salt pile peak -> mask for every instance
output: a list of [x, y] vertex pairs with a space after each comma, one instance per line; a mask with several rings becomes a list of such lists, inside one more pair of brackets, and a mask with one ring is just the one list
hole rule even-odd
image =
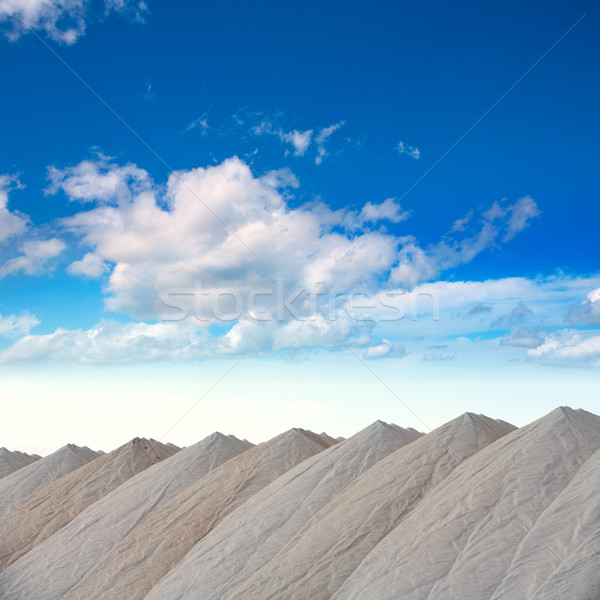
[[4, 517], [14, 508], [35, 492], [72, 471], [97, 458], [101, 453], [93, 451], [86, 447], [80, 447], [73, 444], [67, 444], [51, 454], [0, 479], [0, 518]]
[[[200, 479], [172, 499], [160, 510], [146, 520], [113, 548], [80, 583], [64, 596], [64, 600], [120, 600], [126, 596], [129, 600], [142, 599], [161, 578], [180, 562], [188, 551], [226, 516], [260, 490], [297, 464], [330, 446], [317, 434], [300, 429], [292, 429], [237, 456]], [[52, 597], [44, 593], [45, 581], [41, 579], [36, 582], [32, 597], [41, 600]], [[20, 592], [14, 597], [22, 597]]]
[[26, 453], [18, 451], [11, 451], [4, 447], [0, 447], [0, 479], [42, 458], [36, 454], [30, 455]]
[[[76, 517], [66, 526], [15, 563], [5, 577], [7, 581], [23, 576], [33, 585], [38, 580], [46, 580], [44, 595], [59, 598], [83, 578], [90, 569], [117, 543], [147, 518], [192, 483], [227, 461], [252, 447], [251, 443], [218, 433], [214, 433], [195, 444], [182, 450], [142, 471], [90, 506]], [[175, 452], [176, 448], [172, 443], [165, 446]]]
[[357, 434], [304, 461], [261, 490], [227, 517], [192, 549], [181, 563], [176, 567], [151, 591], [146, 600], [194, 599], [200, 597], [204, 600], [220, 600], [251, 576], [279, 552], [286, 544], [319, 509], [331, 500], [356, 478], [392, 452], [418, 438], [421, 434], [377, 421]]
[[[466, 461], [424, 499], [365, 559], [333, 598], [340, 600], [371, 598], [394, 600], [400, 596], [417, 600], [450, 599], [475, 600], [490, 598], [510, 568], [517, 550], [537, 520], [567, 486], [580, 468], [600, 446], [600, 417], [581, 411], [559, 408], [538, 421], [511, 433]], [[543, 554], [527, 565], [527, 570], [535, 570], [537, 561], [545, 561]]]
[[154, 440], [142, 438], [136, 438], [109, 453], [100, 456], [39, 490], [16, 507], [0, 521], [0, 571], [62, 528], [86, 508], [141, 471], [174, 454], [177, 450]]
[[228, 599], [282, 600], [311, 598], [311, 600], [329, 599], [365, 557], [423, 498], [432, 489], [449, 475], [461, 462], [515, 429], [514, 426], [479, 415], [467, 413], [392, 453], [360, 476], [327, 505], [317, 512], [278, 555], [230, 595]]

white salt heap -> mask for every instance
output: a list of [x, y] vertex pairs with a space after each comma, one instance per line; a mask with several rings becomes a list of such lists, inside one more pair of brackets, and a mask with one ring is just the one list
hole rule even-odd
[[[438, 600], [478, 600], [491, 598], [509, 570], [522, 542], [543, 513], [567, 486], [579, 469], [600, 446], [600, 417], [581, 411], [560, 408], [528, 426], [513, 432], [468, 460], [440, 485], [370, 553], [334, 596], [334, 600], [395, 600], [399, 598]], [[520, 565], [525, 574], [545, 567], [546, 553], [538, 553], [530, 563]], [[564, 598], [553, 590], [550, 596], [536, 594], [527, 598]], [[592, 600], [585, 596], [574, 597], [583, 600]]]
[[378, 463], [357, 479], [314, 516], [277, 556], [226, 598], [245, 599], [276, 600], [308, 598], [315, 600], [329, 598], [375, 546], [413, 509], [432, 488], [444, 480], [461, 462], [514, 429], [512, 425], [468, 413], [401, 448]]
[[122, 448], [100, 458], [90, 449], [67, 446], [0, 479], [0, 507], [9, 514], [0, 519], [0, 560], [13, 563], [0, 573], [0, 600], [400, 600], [600, 600], [600, 417], [584, 411], [561, 408], [518, 430], [507, 423], [468, 413], [425, 435], [378, 421], [347, 440], [295, 429], [257, 446], [217, 433], [180, 452], [170, 444], [159, 449], [172, 455], [142, 470], [123, 458]]
[[[261, 489], [294, 466], [328, 447], [330, 443], [316, 434], [299, 429], [293, 429], [247, 451], [206, 475], [179, 494], [117, 544], [82, 581], [62, 597], [71, 600], [135, 600], [143, 598], [159, 580], [181, 561], [189, 550], [227, 515]], [[48, 593], [42, 580], [36, 578], [36, 582], [26, 584], [31, 596], [41, 600], [57, 597]], [[18, 585], [16, 598], [22, 596], [23, 585]], [[9, 593], [6, 600], [14, 597]]]
[[[251, 448], [252, 444], [217, 432], [201, 441], [148, 468], [126, 482], [79, 514], [74, 520], [27, 555], [19, 563], [18, 571], [32, 581], [45, 575], [53, 596], [58, 598], [80, 581], [109, 550], [149, 516], [161, 508], [172, 498], [195, 481], [235, 456]], [[177, 448], [170, 443], [168, 447]]]
[[[274, 556], [320, 508], [331, 500], [356, 478], [390, 453], [421, 436], [418, 432], [388, 425], [378, 421], [352, 437], [308, 459], [289, 471], [259, 492], [227, 517], [189, 552], [184, 561], [170, 572], [148, 595], [147, 600], [187, 599], [220, 600], [251, 576]], [[194, 576], [190, 582], [191, 572]]]
[[72, 444], [68, 444], [51, 454], [0, 479], [0, 519], [6, 515], [20, 503], [43, 487], [98, 457], [101, 453], [95, 452], [86, 447], [80, 447]]
[[23, 467], [33, 463], [41, 458], [38, 454], [31, 455], [18, 451], [11, 451], [4, 447], [0, 447], [0, 479], [14, 472]]
[[0, 521], [0, 571], [69, 523], [75, 517], [86, 508], [116, 488], [139, 472], [174, 454], [177, 450], [154, 440], [136, 438], [111, 452], [101, 456], [44, 487], [16, 507]]

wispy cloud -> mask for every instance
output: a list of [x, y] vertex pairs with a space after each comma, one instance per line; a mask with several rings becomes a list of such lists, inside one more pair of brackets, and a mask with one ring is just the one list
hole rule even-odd
[[194, 120], [188, 124], [188, 125], [183, 132], [198, 131], [203, 135], [207, 135], [210, 128], [208, 121], [207, 115], [203, 113], [203, 115]]
[[345, 121], [341, 121], [330, 126], [319, 128], [312, 128], [304, 130], [296, 129], [289, 129], [276, 124], [275, 120], [264, 117], [258, 123], [252, 126], [251, 130], [252, 134], [257, 136], [268, 135], [278, 137], [282, 143], [290, 147], [287, 152], [293, 151], [293, 155], [297, 157], [305, 156], [312, 147], [314, 150], [315, 162], [318, 166], [329, 153], [328, 147], [333, 134], [345, 125]]
[[399, 154], [404, 154], [416, 160], [420, 159], [421, 155], [420, 150], [416, 147], [407, 145], [402, 140], [397, 144], [396, 149]]

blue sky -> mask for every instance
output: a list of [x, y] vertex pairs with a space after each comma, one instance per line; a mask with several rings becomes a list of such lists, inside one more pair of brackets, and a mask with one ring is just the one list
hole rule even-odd
[[[218, 427], [257, 440], [296, 424], [346, 435], [377, 418], [425, 429], [468, 409], [522, 424], [562, 403], [597, 409], [600, 350], [600, 252], [598, 186], [599, 13], [593, 2], [420, 3], [248, 2], [217, 3], [13, 0], [0, 2], [2, 96], [0, 100], [0, 376], [10, 410], [1, 432], [8, 445], [46, 450], [69, 440], [110, 448], [129, 435], [161, 436], [193, 402], [212, 391], [169, 438], [187, 444]], [[32, 441], [29, 437], [31, 412], [47, 415]], [[297, 295], [292, 309], [280, 303]]]

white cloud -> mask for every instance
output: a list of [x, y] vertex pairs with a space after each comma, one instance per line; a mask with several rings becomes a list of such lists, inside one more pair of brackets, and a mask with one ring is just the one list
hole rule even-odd
[[44, 240], [32, 240], [23, 243], [20, 249], [22, 254], [14, 258], [7, 260], [0, 268], [0, 278], [10, 274], [21, 272], [30, 275], [35, 275], [44, 272], [51, 267], [50, 261], [58, 256], [66, 247], [63, 241], [57, 238], [52, 238]]
[[373, 360], [385, 358], [402, 358], [408, 354], [404, 346], [395, 346], [390, 340], [383, 338], [380, 343], [368, 347], [362, 357], [366, 360]]
[[341, 121], [330, 126], [319, 129], [317, 133], [313, 129], [301, 130], [296, 129], [292, 130], [287, 130], [277, 125], [269, 119], [263, 118], [260, 122], [252, 127], [252, 133], [255, 135], [270, 135], [278, 137], [282, 143], [289, 145], [293, 150], [293, 156], [304, 156], [312, 145], [316, 147], [316, 152], [315, 161], [317, 165], [322, 163], [324, 157], [328, 155], [327, 145], [331, 136], [338, 130], [345, 125], [345, 121]]
[[569, 308], [567, 316], [567, 322], [578, 325], [586, 325], [591, 326], [600, 325], [600, 287], [588, 293], [585, 300], [578, 306], [573, 306]]
[[[89, 17], [89, 2], [85, 0], [0, 0], [0, 21], [11, 21], [12, 28], [6, 33], [10, 40], [18, 39], [22, 35], [32, 30], [45, 32], [51, 39], [69, 45], [73, 44], [85, 33], [86, 21]], [[126, 14], [139, 21], [143, 21], [143, 15], [147, 10], [147, 6], [143, 1], [119, 0], [105, 0], [105, 14], [112, 12]]]
[[0, 244], [1, 244], [24, 233], [26, 230], [29, 220], [27, 216], [17, 212], [11, 212], [8, 208], [8, 191], [13, 187], [21, 187], [16, 178], [8, 175], [0, 175]]
[[526, 354], [544, 364], [594, 366], [600, 366], [600, 332], [596, 331], [583, 333], [570, 330], [565, 330], [561, 332], [549, 335], [539, 347], [528, 349]]
[[456, 220], [453, 225], [451, 229], [451, 233], [457, 232], [461, 232], [465, 231], [466, 226], [470, 221], [473, 216], [473, 211], [469, 211], [465, 216]]
[[514, 330], [502, 337], [499, 341], [500, 345], [524, 348], [535, 348], [541, 345], [545, 340], [542, 329], [538, 327], [528, 328], [522, 328], [522, 327]]
[[314, 162], [318, 165], [322, 163], [324, 157], [328, 156], [327, 143], [333, 133], [345, 125], [345, 121], [341, 121], [330, 126], [320, 129], [320, 130], [315, 139], [317, 146], [317, 155]]
[[399, 223], [409, 218], [411, 212], [402, 210], [401, 206], [397, 203], [396, 203], [394, 198], [389, 198], [380, 204], [374, 204], [369, 201], [363, 207], [360, 212], [360, 219], [361, 223], [375, 223], [381, 220], [385, 219], [393, 223]]
[[509, 241], [514, 238], [516, 234], [521, 232], [530, 225], [530, 220], [540, 215], [541, 213], [533, 199], [529, 195], [519, 199], [515, 204], [508, 207], [507, 211], [510, 216], [506, 228], [506, 232], [502, 241]]
[[54, 333], [43, 335], [26, 335], [4, 351], [0, 351], [0, 363], [9, 364], [41, 361], [62, 363], [115, 364], [167, 360], [181, 360], [199, 358], [208, 355], [203, 343], [205, 335], [201, 332], [184, 326], [172, 324], [120, 323], [113, 321], [104, 321], [88, 330], [73, 330], [57, 329]]
[[[389, 311], [379, 300], [384, 291], [375, 297], [380, 308], [369, 311], [372, 321], [365, 321], [360, 314], [352, 318], [343, 298], [340, 309], [331, 313], [328, 305], [311, 320], [274, 319], [264, 323], [244, 317], [236, 321], [227, 333], [211, 335], [208, 329], [195, 327], [193, 322], [156, 324], [104, 322], [88, 330], [69, 331], [62, 329], [46, 335], [28, 335], [0, 353], [0, 362], [50, 361], [99, 363], [171, 360], [197, 360], [218, 356], [240, 355], [250, 351], [254, 354], [290, 354], [295, 356], [304, 351], [322, 349], [343, 351], [347, 346], [364, 351], [366, 359], [401, 357], [412, 351], [417, 358], [419, 348], [404, 347], [417, 333], [428, 340], [425, 355], [420, 355], [421, 360], [429, 361], [481, 357], [497, 348], [499, 343], [518, 360], [528, 358], [536, 361], [560, 364], [557, 355], [539, 349], [542, 344], [556, 338], [556, 349], [561, 343], [559, 335], [568, 337], [577, 333], [571, 330], [565, 333], [544, 333], [542, 328], [517, 329], [503, 338], [492, 338], [486, 346], [478, 337], [484, 330], [476, 319], [452, 319], [454, 313], [468, 314], [469, 308], [480, 306], [491, 307], [496, 313], [508, 315], [520, 297], [551, 329], [561, 322], [560, 308], [600, 284], [600, 277], [590, 278], [554, 277], [536, 280], [516, 278], [478, 282], [454, 282], [444, 281], [422, 284], [409, 292], [399, 293], [392, 302], [388, 296], [386, 304], [395, 304], [402, 319], [397, 321], [386, 321]], [[439, 320], [431, 319], [429, 296], [440, 306]], [[538, 348], [539, 358], [519, 351]], [[373, 342], [374, 333], [384, 333], [385, 338]], [[586, 359], [583, 365], [595, 363]]]
[[[127, 193], [122, 186], [124, 177], [109, 180], [110, 185], [98, 184], [97, 170], [86, 164], [84, 168], [74, 167], [60, 178], [61, 187], [77, 198], [106, 200], [116, 193], [121, 199], [119, 206], [99, 205], [62, 221], [64, 227], [81, 236], [83, 240], [101, 260], [115, 265], [111, 271], [107, 290], [110, 295], [107, 303], [110, 309], [143, 318], [154, 317], [154, 303], [162, 292], [172, 289], [191, 289], [198, 280], [213, 288], [233, 287], [242, 291], [283, 278], [286, 288], [306, 287], [313, 288], [321, 281], [332, 287], [346, 287], [369, 281], [376, 274], [385, 273], [394, 263], [398, 243], [395, 237], [378, 232], [369, 232], [354, 237], [335, 230], [343, 219], [343, 212], [332, 211], [324, 204], [314, 203], [291, 210], [278, 186], [297, 186], [297, 181], [289, 171], [269, 172], [262, 178], [254, 178], [248, 166], [235, 157], [217, 166], [174, 173], [169, 178], [164, 195], [158, 189]], [[137, 177], [134, 183], [151, 179], [146, 175]]]
[[90, 253], [85, 254], [83, 258], [70, 264], [67, 268], [67, 272], [72, 275], [89, 277], [92, 278], [96, 278], [100, 277], [108, 270], [108, 266], [100, 257], [95, 254], [90, 252]]
[[402, 141], [400, 141], [397, 146], [397, 150], [399, 154], [405, 154], [410, 157], [414, 159], [420, 159], [421, 155], [420, 150], [416, 147], [410, 146], [406, 144]]
[[48, 178], [51, 184], [45, 189], [46, 194], [54, 194], [61, 190], [65, 193], [69, 200], [83, 202], [119, 202], [131, 198], [132, 194], [141, 192], [150, 188], [151, 182], [146, 172], [131, 164], [119, 166], [109, 162], [108, 158], [100, 155], [97, 161], [84, 160], [76, 166], [59, 169], [53, 166], [48, 168]]
[[294, 148], [294, 156], [303, 156], [306, 152], [311, 142], [312, 130], [300, 131], [296, 130], [289, 132], [284, 132], [280, 130], [279, 132], [279, 136], [282, 141], [292, 145]]
[[210, 128], [206, 115], [204, 115], [189, 123], [189, 124], [184, 131], [186, 132], [194, 130], [200, 131], [202, 135], [206, 135]]
[[18, 315], [12, 314], [4, 316], [0, 313], [0, 336], [7, 337], [16, 337], [28, 334], [31, 329], [41, 323], [35, 316], [27, 313], [23, 313]]
[[294, 156], [303, 156], [310, 145], [313, 133], [312, 129], [301, 131], [297, 130], [285, 131], [280, 127], [276, 127], [271, 121], [265, 119], [251, 129], [255, 135], [272, 135], [277, 137], [284, 143], [291, 145], [294, 150]]

